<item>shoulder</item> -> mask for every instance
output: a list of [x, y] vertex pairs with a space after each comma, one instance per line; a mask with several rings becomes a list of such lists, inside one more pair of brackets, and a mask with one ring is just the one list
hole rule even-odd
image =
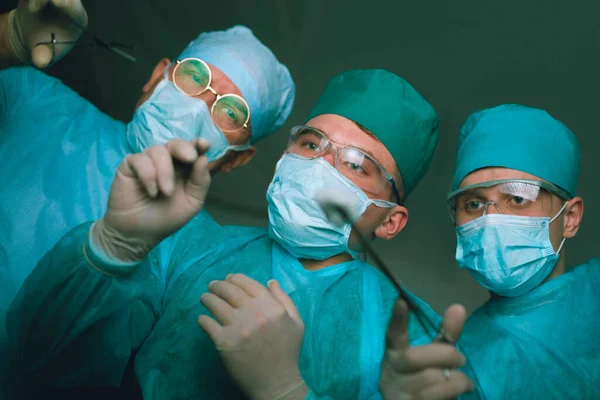
[[32, 67], [13, 67], [1, 70], [0, 71], [0, 79], [3, 85], [8, 84], [19, 85], [23, 85], [22, 89], [33, 89], [40, 86], [62, 84], [60, 80]]

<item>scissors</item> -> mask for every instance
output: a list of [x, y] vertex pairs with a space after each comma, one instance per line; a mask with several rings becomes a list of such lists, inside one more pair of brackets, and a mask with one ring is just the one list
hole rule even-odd
[[350, 224], [357, 237], [362, 248], [368, 256], [370, 256], [375, 264], [388, 279], [393, 283], [397, 290], [400, 298], [404, 301], [415, 316], [418, 322], [432, 341], [450, 344], [454, 343], [447, 338], [442, 327], [436, 327], [436, 325], [418, 305], [412, 300], [404, 289], [404, 284], [394, 276], [390, 269], [374, 250], [368, 241], [356, 226], [350, 213], [344, 205], [344, 201], [340, 201], [339, 197], [334, 192], [326, 191], [320, 195], [318, 201], [321, 207], [330, 221], [337, 224], [346, 223]]
[[46, 44], [50, 44], [52, 49], [52, 58], [51, 65], [53, 61], [55, 53], [55, 44], [66, 44], [105, 48], [116, 53], [125, 58], [133, 62], [137, 62], [136, 58], [121, 49], [135, 50], [134, 46], [116, 42], [108, 42], [101, 39], [97, 36], [93, 34], [83, 26], [76, 22], [68, 15], [64, 14], [67, 19], [84, 33], [92, 39], [92, 43], [80, 42], [79, 40], [75, 41], [57, 41], [55, 34], [51, 32], [51, 40], [47, 42], [41, 42], [36, 44], [36, 46]]

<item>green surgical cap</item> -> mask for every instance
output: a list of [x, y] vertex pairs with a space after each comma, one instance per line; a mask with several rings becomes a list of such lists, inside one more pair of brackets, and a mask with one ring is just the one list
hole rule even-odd
[[571, 196], [575, 196], [581, 160], [580, 148], [576, 137], [567, 127], [543, 110], [515, 104], [508, 104], [472, 113], [462, 127], [459, 136], [455, 171], [451, 190], [456, 190], [467, 175], [479, 169], [487, 167], [502, 167], [521, 171], [538, 177], [560, 187], [568, 192]]
[[338, 75], [331, 80], [315, 106], [309, 114], [308, 120], [323, 114], [335, 114], [349, 119], [360, 124], [370, 131], [384, 144], [395, 160], [400, 172], [405, 189], [404, 200], [428, 170], [437, 144], [439, 133], [438, 129], [439, 119], [433, 107], [404, 79], [388, 71], [377, 69], [350, 70]]

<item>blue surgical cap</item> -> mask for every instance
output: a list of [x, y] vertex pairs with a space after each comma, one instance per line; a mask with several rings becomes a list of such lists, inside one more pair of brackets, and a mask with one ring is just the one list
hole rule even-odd
[[456, 190], [467, 175], [479, 169], [487, 167], [502, 167], [521, 171], [538, 177], [566, 190], [571, 196], [575, 196], [581, 160], [581, 153], [577, 138], [567, 127], [543, 110], [515, 104], [507, 104], [472, 113], [462, 127], [459, 136], [456, 163], [452, 186], [452, 190]]
[[233, 81], [250, 107], [252, 135], [251, 143], [254, 143], [278, 130], [285, 123], [291, 112], [295, 97], [295, 85], [289, 72], [285, 65], [281, 64], [270, 50], [257, 39], [249, 28], [242, 26], [235, 26], [227, 30], [202, 33], [185, 48], [179, 56], [179, 60], [193, 56], [217, 67]]

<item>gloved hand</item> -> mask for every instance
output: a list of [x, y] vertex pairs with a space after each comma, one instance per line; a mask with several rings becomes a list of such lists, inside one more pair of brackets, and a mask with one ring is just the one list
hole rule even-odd
[[54, 44], [54, 57], [51, 44], [35, 45], [39, 43], [49, 42], [53, 32], [57, 42], [76, 42], [81, 34], [81, 30], [68, 20], [65, 14], [82, 26], [87, 26], [88, 19], [87, 14], [80, 0], [19, 0], [17, 9], [12, 11], [9, 17], [8, 33], [9, 43], [14, 54], [25, 64], [32, 64], [39, 68], [45, 68], [51, 63], [58, 61], [68, 53], [73, 46], [72, 44]]
[[[393, 315], [388, 328], [386, 343], [386, 349], [382, 366], [380, 382], [380, 390], [385, 400], [404, 399], [436, 400], [453, 399], [463, 393], [474, 390], [474, 385], [464, 373], [454, 370], [465, 365], [465, 357], [451, 344], [435, 342], [428, 345], [409, 347], [408, 322], [409, 317], [408, 308], [404, 301], [398, 300], [394, 308]], [[445, 338], [454, 343], [459, 339], [467, 316], [463, 307], [459, 305], [450, 306], [444, 315], [442, 326]]]
[[231, 274], [223, 281], [214, 281], [209, 284], [210, 293], [205, 293], [201, 298], [202, 304], [216, 317], [216, 321], [209, 316], [203, 315], [198, 318], [198, 325], [212, 338], [229, 373], [250, 398], [254, 400], [279, 400], [304, 399], [308, 391], [299, 371], [299, 358], [304, 332], [304, 325], [294, 303], [282, 290], [277, 282], [273, 280], [268, 283], [268, 289], [254, 280], [242, 274]]
[[210, 145], [204, 138], [185, 141], [181, 139], [173, 139], [164, 145], [151, 147], [142, 153], [128, 155], [118, 168], [111, 190], [105, 216], [94, 224], [92, 232], [93, 240], [106, 254], [119, 261], [133, 262], [143, 260], [148, 252], [165, 238], [183, 226], [202, 209], [210, 184], [211, 179], [205, 154]]

